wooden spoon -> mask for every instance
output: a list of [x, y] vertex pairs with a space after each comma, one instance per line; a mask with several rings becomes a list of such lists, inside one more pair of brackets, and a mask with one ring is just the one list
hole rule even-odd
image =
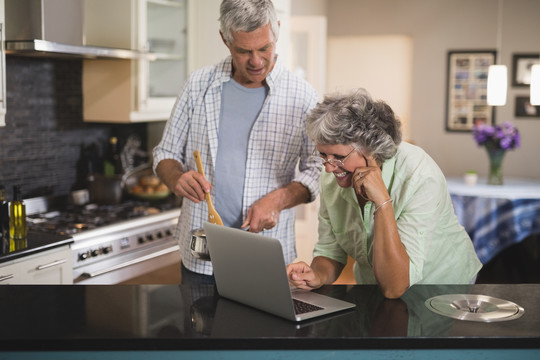
[[[211, 197], [209, 192], [205, 192], [205, 198], [207, 203], [209, 216], [209, 222], [215, 224], [219, 225], [223, 225], [222, 220], [218, 213], [215, 209], [212, 203]], [[200, 155], [199, 151], [195, 150], [193, 154], [195, 159], [198, 171], [201, 175], [205, 176], [205, 175]]]

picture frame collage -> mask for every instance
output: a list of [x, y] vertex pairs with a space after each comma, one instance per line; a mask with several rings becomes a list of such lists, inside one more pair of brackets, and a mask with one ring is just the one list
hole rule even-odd
[[472, 131], [474, 125], [482, 123], [490, 125], [494, 124], [495, 120], [495, 112], [493, 107], [487, 105], [487, 78], [489, 66], [495, 64], [496, 58], [496, 50], [473, 50], [469, 51], [448, 51], [448, 58], [447, 86], [446, 109], [446, 131]]

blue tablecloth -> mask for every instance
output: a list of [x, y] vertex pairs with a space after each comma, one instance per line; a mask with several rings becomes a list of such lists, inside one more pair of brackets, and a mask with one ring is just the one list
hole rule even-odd
[[462, 179], [448, 178], [448, 187], [453, 203], [455, 212], [459, 220], [470, 236], [473, 242], [480, 261], [485, 264], [507, 247], [521, 241], [530, 235], [540, 233], [540, 182], [525, 180], [505, 180], [505, 186], [492, 186], [481, 183], [473, 186], [465, 185]]

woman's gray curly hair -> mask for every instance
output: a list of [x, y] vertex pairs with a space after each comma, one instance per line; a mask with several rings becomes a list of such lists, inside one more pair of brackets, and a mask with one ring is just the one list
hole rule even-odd
[[337, 94], [327, 95], [322, 103], [318, 104], [307, 117], [306, 128], [308, 136], [317, 144], [334, 145], [338, 144], [351, 145], [359, 149], [366, 155], [372, 155], [377, 163], [381, 164], [386, 160], [394, 156], [401, 141], [401, 124], [391, 108], [383, 101], [374, 101], [366, 90], [360, 89], [345, 95]]
[[272, 1], [268, 0], [223, 0], [220, 7], [220, 30], [227, 44], [231, 44], [233, 40], [232, 33], [240, 31], [245, 32], [251, 32], [270, 23], [271, 29], [277, 42], [279, 34], [279, 26], [275, 10]]

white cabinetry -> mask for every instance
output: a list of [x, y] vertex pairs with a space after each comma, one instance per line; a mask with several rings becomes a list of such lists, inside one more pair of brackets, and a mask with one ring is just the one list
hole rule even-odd
[[0, 265], [0, 284], [73, 284], [73, 273], [71, 255], [71, 251], [69, 246], [63, 246], [4, 263]]
[[0, 0], [0, 127], [5, 125], [6, 103], [6, 84], [5, 77], [6, 79], [5, 70], [5, 50], [4, 46], [5, 42], [5, 29], [4, 0]]
[[90, 122], [124, 122], [159, 121], [168, 119], [175, 100], [186, 78], [187, 18], [187, 0], [86, 0], [85, 5], [85, 45], [130, 49], [148, 52], [148, 56], [133, 60], [97, 60], [92, 59], [83, 61], [83, 84], [84, 120]]

